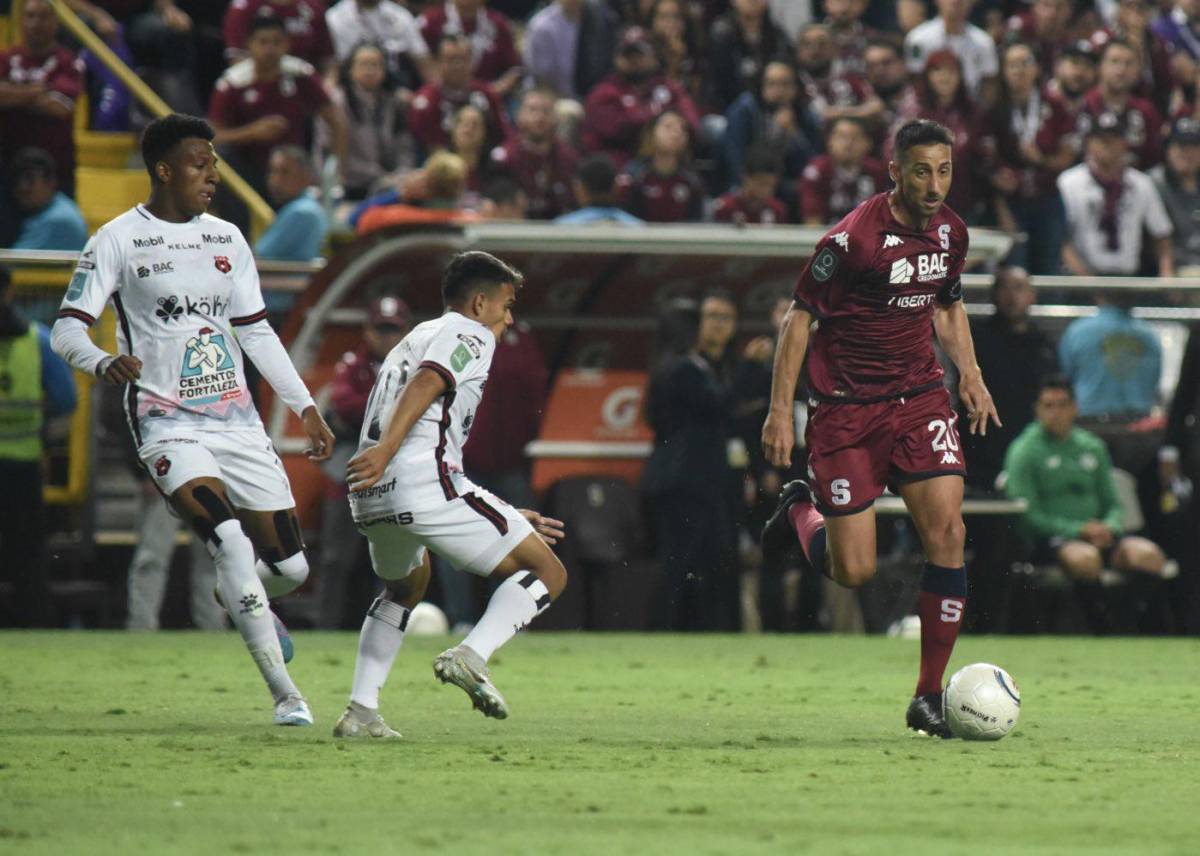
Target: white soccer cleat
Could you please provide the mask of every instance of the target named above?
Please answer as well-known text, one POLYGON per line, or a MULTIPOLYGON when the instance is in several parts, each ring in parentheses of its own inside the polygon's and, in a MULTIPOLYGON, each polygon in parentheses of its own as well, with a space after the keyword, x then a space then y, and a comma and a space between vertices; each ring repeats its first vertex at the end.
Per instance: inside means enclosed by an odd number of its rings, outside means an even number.
POLYGON ((461 644, 438 655, 433 664, 435 676, 444 683, 452 683, 464 690, 472 700, 473 706, 486 716, 504 720, 508 715, 507 705, 503 697, 490 681, 486 663, 480 655, 467 646, 461 644))
POLYGON ((402 739, 401 733, 389 727, 378 712, 352 704, 345 709, 335 725, 333 732, 333 737, 365 737, 381 739, 402 739))
POLYGON ((311 726, 314 722, 312 715, 304 698, 298 695, 290 695, 276 703, 274 713, 274 724, 282 726, 311 726))

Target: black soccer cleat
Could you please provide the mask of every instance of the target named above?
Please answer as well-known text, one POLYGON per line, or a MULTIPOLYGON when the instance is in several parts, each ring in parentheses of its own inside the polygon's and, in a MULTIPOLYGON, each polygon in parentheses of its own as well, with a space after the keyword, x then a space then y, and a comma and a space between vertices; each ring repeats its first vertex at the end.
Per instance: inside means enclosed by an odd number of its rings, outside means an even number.
POLYGON ((949 740, 954 736, 950 730, 942 713, 943 701, 943 694, 938 692, 913 697, 907 710, 906 719, 907 727, 926 736, 934 736, 949 740))
POLYGON ((781 490, 777 506, 775 510, 764 526, 760 537, 764 563, 770 565, 776 564, 788 549, 799 546, 799 541, 788 515, 789 508, 796 502, 812 502, 811 489, 804 480, 794 480, 784 485, 781 490))

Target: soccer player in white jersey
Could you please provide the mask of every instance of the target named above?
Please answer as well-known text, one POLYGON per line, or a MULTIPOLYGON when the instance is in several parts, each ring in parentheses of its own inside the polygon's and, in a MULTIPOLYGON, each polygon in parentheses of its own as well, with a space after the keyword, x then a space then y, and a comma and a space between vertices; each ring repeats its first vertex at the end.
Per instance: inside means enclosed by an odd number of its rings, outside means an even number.
POLYGON ((52 332, 53 348, 79 370, 92 373, 110 385, 125 385, 124 407, 141 463, 174 509, 204 540, 217 570, 219 594, 275 699, 274 720, 279 725, 312 725, 311 712, 288 672, 267 600, 292 590, 306 579, 308 568, 289 482, 255 409, 243 370, 243 354, 249 356, 280 397, 300 417, 314 461, 329 457, 333 437, 268 321, 252 252, 236 226, 205 213, 219 181, 212 129, 203 119, 175 114, 151 122, 142 134, 141 149, 151 180, 150 198, 102 227, 84 247, 52 332), (111 300, 118 320, 118 354, 109 354, 92 343, 86 332, 111 300))
POLYGON ((430 578, 429 549, 439 554, 463 571, 501 580, 482 617, 461 644, 442 653, 434 661, 435 676, 462 688, 485 715, 503 719, 509 714, 505 700, 491 683, 486 663, 494 652, 548 607, 566 585, 566 570, 548 546, 563 534, 560 522, 514 508, 467 480, 462 470, 462 449, 483 391, 499 336, 513 323, 511 308, 523 281, 520 273, 488 253, 473 251, 454 255, 443 274, 444 315, 416 326, 390 353, 381 367, 368 402, 358 452, 348 465, 349 499, 358 528, 367 536, 374 569, 386 587, 368 610, 361 632, 350 703, 335 727, 334 736, 400 737, 379 717, 379 694, 402 643, 411 609, 421 601, 430 578))

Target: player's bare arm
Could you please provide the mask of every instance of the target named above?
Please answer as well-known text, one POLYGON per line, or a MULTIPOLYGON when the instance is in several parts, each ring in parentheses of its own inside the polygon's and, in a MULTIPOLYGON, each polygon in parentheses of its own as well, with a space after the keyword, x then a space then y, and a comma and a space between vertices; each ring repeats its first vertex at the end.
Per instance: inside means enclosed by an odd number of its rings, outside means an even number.
POLYGON ((812 317, 811 313, 794 304, 788 310, 782 323, 774 362, 770 408, 763 428, 762 439, 764 454, 772 465, 779 467, 789 467, 795 441, 793 417, 795 390, 806 354, 812 317))
POLYGON ((981 370, 977 362, 966 310, 961 300, 946 307, 938 307, 934 317, 934 328, 940 345, 956 366, 960 374, 959 395, 967 410, 970 433, 986 435, 989 420, 997 426, 1002 424, 991 395, 984 382, 981 370))
POLYGON ((446 382, 438 373, 428 368, 420 368, 404 388, 393 413, 378 443, 352 458, 347 467, 347 481, 352 492, 370 488, 381 478, 388 464, 420 417, 447 390, 446 382))

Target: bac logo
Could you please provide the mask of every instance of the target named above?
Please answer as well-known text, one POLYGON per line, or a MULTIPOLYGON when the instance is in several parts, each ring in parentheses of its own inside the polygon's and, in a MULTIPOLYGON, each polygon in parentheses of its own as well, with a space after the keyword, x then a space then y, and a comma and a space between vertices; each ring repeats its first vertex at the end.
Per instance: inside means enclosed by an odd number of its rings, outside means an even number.
POLYGON ((224 256, 214 256, 214 267, 220 272, 224 274, 230 273, 231 269, 231 264, 228 257, 224 256))

